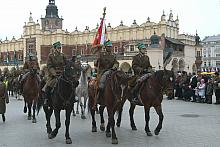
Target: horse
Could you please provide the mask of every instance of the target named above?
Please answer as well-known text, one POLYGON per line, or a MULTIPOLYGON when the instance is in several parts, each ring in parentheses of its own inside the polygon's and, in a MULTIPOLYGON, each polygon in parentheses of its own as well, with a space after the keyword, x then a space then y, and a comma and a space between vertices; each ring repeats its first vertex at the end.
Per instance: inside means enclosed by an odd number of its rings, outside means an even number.
POLYGON ((73 142, 72 141, 69 135, 69 131, 70 119, 71 114, 75 100, 75 90, 78 85, 78 81, 75 75, 76 75, 76 70, 74 69, 74 65, 71 61, 67 61, 66 65, 63 72, 57 79, 56 85, 52 91, 51 95, 51 99, 49 99, 48 106, 43 106, 44 112, 45 112, 46 120, 47 121, 46 126, 49 140, 55 138, 58 133, 58 131, 61 126, 60 118, 60 114, 61 110, 65 110, 66 116, 65 124, 66 128, 65 136, 66 138, 66 144, 70 144, 73 142), (56 124, 56 129, 52 130, 50 122, 51 115, 54 113, 52 112, 54 112, 56 124))
MULTIPOLYGON (((81 117, 82 119, 86 119, 85 113, 86 105, 88 97, 88 80, 89 76, 88 73, 90 72, 88 72, 91 68, 91 66, 87 63, 82 63, 81 65, 81 69, 80 73, 81 73, 80 75, 79 84, 76 89, 76 97, 78 97, 77 105, 76 114, 79 114, 79 104, 81 108, 81 117), (82 99, 83 97, 83 101, 82 99)), ((75 112, 73 107, 73 114, 75 117, 75 112)))
MULTIPOLYGON (((150 130, 149 128, 149 124, 150 116, 149 117, 150 109, 151 107, 155 107, 154 108, 159 117, 159 122, 154 132, 155 135, 159 135, 159 133, 162 128, 162 124, 164 116, 163 113, 161 104, 163 99, 163 94, 165 93, 168 95, 173 95, 174 83, 174 75, 173 71, 167 70, 159 70, 152 74, 147 80, 143 81, 139 91, 139 98, 142 102, 144 107, 145 113, 145 123, 146 121, 145 127, 145 131, 148 137, 153 135, 150 130)), ((130 107, 129 111, 130 119, 130 123, 132 130, 137 130, 134 120, 133 116, 134 114, 134 110, 136 106, 135 104, 131 103, 132 99, 132 94, 130 89, 129 89, 126 95, 127 98, 130 102, 130 107)), ((119 112, 119 113, 116 125, 120 127, 121 122, 122 108, 119 112)))
POLYGON ((23 88, 24 105, 24 107, 23 112, 26 113, 27 111, 27 105, 28 107, 28 120, 31 120, 31 117, 32 115, 32 123, 36 123, 36 119, 35 114, 36 107, 38 100, 40 89, 40 81, 38 81, 37 69, 31 67, 30 72, 27 76, 25 80, 22 88, 23 88), (33 107, 33 117, 31 111, 32 105, 33 107))
POLYGON ((20 85, 20 81, 22 77, 22 75, 19 75, 19 76, 13 79, 13 86, 14 94, 16 98, 16 99, 21 100, 20 97, 21 94, 20 87, 21 89, 20 85))
MULTIPOLYGON (((115 125, 114 114, 119 110, 120 110, 122 103, 126 97, 125 96, 127 89, 128 84, 127 81, 127 75, 122 71, 118 70, 116 71, 112 71, 109 76, 106 80, 105 85, 103 97, 100 101, 99 104, 101 105, 99 108, 100 115, 101 119, 101 123, 100 128, 103 132, 105 129, 103 113, 105 106, 107 109, 108 117, 108 121, 106 129, 106 137, 112 137, 112 144, 118 144, 118 140, 115 131, 115 125)), ((89 107, 91 112, 92 120, 92 132, 97 132, 96 122, 95 119, 96 103, 94 91, 96 90, 96 88, 93 83, 92 85, 90 82, 89 87, 89 107)))

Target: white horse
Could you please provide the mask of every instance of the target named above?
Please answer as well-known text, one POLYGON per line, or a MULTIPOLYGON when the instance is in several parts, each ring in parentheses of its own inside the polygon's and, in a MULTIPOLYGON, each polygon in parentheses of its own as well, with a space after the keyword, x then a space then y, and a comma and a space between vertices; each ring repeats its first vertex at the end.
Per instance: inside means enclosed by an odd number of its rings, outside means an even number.
POLYGON ((81 117, 82 119, 86 119, 85 113, 86 105, 88 97, 88 77, 90 77, 90 73, 89 71, 91 70, 91 66, 86 62, 87 63, 81 63, 81 74, 79 80, 79 84, 77 88, 76 89, 76 97, 78 97, 78 99, 76 113, 75 115, 74 107, 73 110, 73 115, 74 117, 77 114, 79 114, 79 104, 81 108, 81 117))

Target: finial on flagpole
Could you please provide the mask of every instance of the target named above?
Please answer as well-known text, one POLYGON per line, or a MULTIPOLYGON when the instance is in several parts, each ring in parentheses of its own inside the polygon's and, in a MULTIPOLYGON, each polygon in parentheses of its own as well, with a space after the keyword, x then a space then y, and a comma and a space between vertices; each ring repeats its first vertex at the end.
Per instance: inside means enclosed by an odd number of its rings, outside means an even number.
POLYGON ((105 17, 106 13, 106 7, 104 7, 103 9, 104 13, 103 11, 103 17, 105 17))

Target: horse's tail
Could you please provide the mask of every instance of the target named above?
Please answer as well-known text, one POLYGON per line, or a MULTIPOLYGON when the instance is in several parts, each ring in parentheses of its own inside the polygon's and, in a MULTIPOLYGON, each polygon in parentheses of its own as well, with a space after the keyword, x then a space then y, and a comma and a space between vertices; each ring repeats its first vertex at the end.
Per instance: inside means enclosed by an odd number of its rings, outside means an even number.
POLYGON ((44 101, 43 96, 44 93, 42 91, 38 99, 37 104, 37 108, 36 106, 37 111, 37 115, 38 115, 40 111, 43 106, 44 101))

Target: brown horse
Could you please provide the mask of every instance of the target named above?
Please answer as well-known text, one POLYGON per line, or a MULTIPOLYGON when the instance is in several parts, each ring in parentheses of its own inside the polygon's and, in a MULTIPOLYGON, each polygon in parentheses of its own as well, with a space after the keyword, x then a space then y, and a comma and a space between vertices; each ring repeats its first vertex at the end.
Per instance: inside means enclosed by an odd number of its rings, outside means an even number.
POLYGON ((40 89, 40 84, 38 80, 37 73, 37 69, 31 69, 29 75, 28 74, 24 82, 23 87, 23 94, 25 106, 24 107, 24 113, 26 113, 27 111, 27 106, 28 104, 28 120, 31 120, 31 115, 32 117, 31 109, 33 105, 33 113, 32 122, 35 123, 36 123, 36 119, 35 115, 36 105, 38 100, 40 89))
MULTIPOLYGON (((140 91, 139 96, 144 106, 145 114, 145 122, 146 120, 145 131, 148 136, 152 136, 152 134, 149 128, 149 123, 150 115, 149 117, 150 108, 153 106, 159 116, 159 122, 154 132, 156 136, 157 135, 158 135, 162 127, 163 118, 164 118, 161 104, 163 99, 163 95, 165 92, 168 96, 173 94, 174 82, 174 75, 173 71, 167 70, 159 70, 161 71, 156 71, 153 75, 148 78, 150 79, 145 80, 142 84, 139 91, 140 91)), ((137 130, 134 120, 133 116, 135 107, 136 105, 132 103, 131 104, 130 102, 129 116, 130 114, 130 123, 132 130, 137 130)), ((121 118, 122 108, 119 113, 119 116, 116 124, 119 128, 121 122, 121 118)), ((128 90, 127 97, 127 99, 131 102, 132 97, 131 90, 128 90)))
MULTIPOLYGON (((115 112, 119 110, 119 108, 121 108, 122 103, 124 100, 122 99, 125 99, 125 95, 127 88, 127 75, 122 71, 112 71, 112 72, 107 79, 105 83, 105 86, 103 98, 101 99, 99 104, 101 105, 99 110, 101 119, 101 124, 100 128, 103 132, 105 129, 104 125, 104 121, 103 112, 105 107, 107 108, 108 118, 108 123, 106 129, 106 137, 112 137, 112 144, 118 144, 118 139, 117 139, 114 126, 115 126, 115 121, 114 116, 115 112), (112 134, 111 132, 112 130, 112 134)), ((92 118, 92 132, 96 132, 97 130, 95 118, 95 107, 93 106, 97 105, 93 103, 95 103, 94 96, 95 87, 89 84, 89 107, 91 112, 92 118), (93 90, 93 94, 92 96, 92 92, 93 90)))

